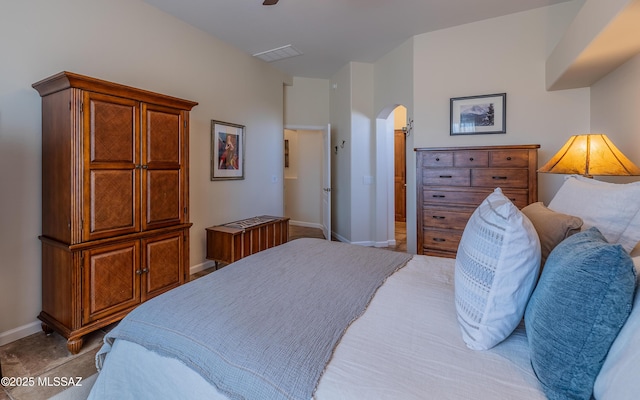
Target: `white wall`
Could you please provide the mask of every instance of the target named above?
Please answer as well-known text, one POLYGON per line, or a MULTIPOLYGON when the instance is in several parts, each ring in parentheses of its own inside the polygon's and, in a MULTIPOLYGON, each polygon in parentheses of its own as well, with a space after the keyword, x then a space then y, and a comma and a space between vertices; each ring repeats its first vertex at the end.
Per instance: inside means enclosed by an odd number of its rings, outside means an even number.
POLYGON ((410 116, 412 115, 413 105, 414 77, 414 65, 413 61, 414 53, 414 38, 411 38, 397 47, 375 62, 374 67, 374 86, 375 90, 374 111, 378 117, 385 118, 387 113, 391 111, 397 105, 401 104, 407 108, 410 116))
POLYGON ((330 120, 329 95, 329 80, 323 79, 318 79, 295 77, 293 79, 293 85, 285 87, 285 103, 284 116, 285 126, 294 128, 314 126, 315 127, 326 127, 330 120))
POLYGON ((351 241, 351 225, 352 221, 351 214, 351 153, 348 149, 352 146, 351 139, 351 100, 352 96, 351 79, 351 64, 347 64, 336 73, 330 81, 330 87, 331 149, 331 165, 332 187, 331 195, 332 203, 332 219, 331 223, 333 234, 342 241, 351 241), (345 144, 342 146, 343 140, 345 144))
MULTIPOLYGON (((591 88, 591 132, 596 133, 605 133, 621 151, 636 165, 640 165, 640 122, 638 115, 640 108, 640 54, 633 58, 594 84, 591 88)), ((638 177, 618 179, 616 181, 636 181, 638 177)), ((597 177, 597 179, 614 181, 612 178, 597 177)))
MULTIPOLYGON (((570 135, 589 130, 590 95, 589 88, 549 92, 545 91, 545 60, 576 13, 580 4, 571 2, 419 35, 414 37, 414 147, 516 144, 540 144, 539 163, 547 161, 570 135), (507 134, 449 136, 449 98, 494 93, 507 92, 507 134)), ((561 175, 539 174, 539 199, 547 203, 561 183, 561 175)), ((415 214, 408 212, 407 230, 408 238, 415 237, 415 214)), ((415 186, 407 189, 407 196, 415 195, 415 186)), ((408 185, 415 185, 414 180, 408 180, 408 185)))
POLYGON ((359 244, 373 245, 373 230, 375 218, 375 137, 374 132, 375 120, 374 116, 373 65, 362 63, 351 63, 351 82, 352 86, 351 111, 351 136, 345 145, 345 149, 351 152, 351 227, 350 242, 359 244))
POLYGON ((335 236, 341 241, 369 246, 374 244, 375 202, 375 142, 374 129, 376 121, 373 116, 374 104, 374 71, 373 64, 350 62, 331 78, 331 92, 330 96, 331 110, 332 147, 332 229, 335 236))
MULTIPOLYGON (((385 246, 393 243, 395 233, 394 220, 394 212, 393 155, 393 125, 397 123, 404 126, 407 119, 413 119, 413 58, 414 54, 413 37, 378 60, 374 65, 374 115, 376 119, 375 138, 376 148, 375 163, 376 185, 375 192, 375 243, 379 246, 385 246), (403 105, 406 113, 402 118, 402 122, 394 120, 390 127, 387 119, 398 105, 403 105)), ((406 168, 408 181, 415 179, 415 157, 413 149, 413 135, 409 134, 406 141, 406 168)), ((407 191, 407 214, 415 214, 415 195, 407 191)), ((415 237, 409 237, 408 241, 415 241, 415 237)))
POLYGON ((222 42, 139 0, 31 0, 27 1, 3 1, 0 16, 0 47, 2 51, 0 71, 0 178, 5 188, 0 198, 0 255, 0 344, 40 329, 36 319, 41 307, 40 281, 41 173, 41 99, 30 84, 63 70, 74 72, 199 102, 191 113, 190 156, 190 216, 194 225, 191 231, 191 265, 196 267, 204 262, 204 229, 208 226, 255 215, 283 213, 283 82, 292 83, 291 79, 265 63, 238 51, 222 42), (245 181, 210 182, 210 123, 212 119, 247 125, 245 181))

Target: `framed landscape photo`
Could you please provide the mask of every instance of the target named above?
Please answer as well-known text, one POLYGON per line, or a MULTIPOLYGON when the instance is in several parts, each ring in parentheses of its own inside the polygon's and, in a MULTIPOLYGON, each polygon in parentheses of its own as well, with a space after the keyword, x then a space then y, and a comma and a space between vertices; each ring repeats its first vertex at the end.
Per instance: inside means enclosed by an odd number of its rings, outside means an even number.
POLYGON ((244 168, 245 126, 213 120, 211 122, 211 180, 225 180, 244 179, 244 168))
POLYGON ((492 134, 501 133, 506 133, 506 93, 493 94, 453 98, 450 99, 450 135, 492 134))

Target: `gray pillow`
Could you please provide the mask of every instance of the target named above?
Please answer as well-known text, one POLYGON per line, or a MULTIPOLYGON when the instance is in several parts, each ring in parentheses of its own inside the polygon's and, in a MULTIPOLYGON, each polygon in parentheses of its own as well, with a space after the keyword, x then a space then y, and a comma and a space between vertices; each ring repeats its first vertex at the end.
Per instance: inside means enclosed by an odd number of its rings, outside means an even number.
POLYGON ((621 245, 609 244, 597 228, 594 227, 569 237, 558 245, 549 256, 537 286, 525 310, 525 321, 532 365, 548 399, 591 399, 595 378, 600 370, 611 345, 631 311, 636 282, 635 270, 631 258, 621 245))

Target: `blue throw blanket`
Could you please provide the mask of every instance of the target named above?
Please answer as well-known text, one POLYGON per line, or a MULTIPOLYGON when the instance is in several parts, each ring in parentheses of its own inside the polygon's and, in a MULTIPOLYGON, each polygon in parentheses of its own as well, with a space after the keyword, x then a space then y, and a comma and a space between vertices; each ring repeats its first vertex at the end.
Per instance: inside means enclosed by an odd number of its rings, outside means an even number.
POLYGON ((200 374, 230 399, 310 399, 338 342, 351 323, 363 313, 376 291, 391 274, 405 265, 411 256, 406 254, 316 239, 298 239, 258 253, 144 303, 133 311, 105 336, 105 345, 97 357, 100 366, 114 339, 124 339, 141 345, 162 355, 177 358, 200 374))

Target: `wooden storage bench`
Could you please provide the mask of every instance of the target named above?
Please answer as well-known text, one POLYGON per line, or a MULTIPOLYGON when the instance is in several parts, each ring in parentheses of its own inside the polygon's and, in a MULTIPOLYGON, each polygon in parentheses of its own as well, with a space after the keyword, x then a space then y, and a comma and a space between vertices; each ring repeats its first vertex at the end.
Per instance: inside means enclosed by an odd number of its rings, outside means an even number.
POLYGON ((216 261, 216 268, 220 262, 228 264, 255 253, 288 242, 289 231, 288 227, 289 217, 281 217, 264 215, 206 228, 206 258, 216 261))

